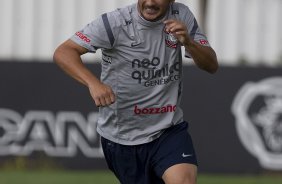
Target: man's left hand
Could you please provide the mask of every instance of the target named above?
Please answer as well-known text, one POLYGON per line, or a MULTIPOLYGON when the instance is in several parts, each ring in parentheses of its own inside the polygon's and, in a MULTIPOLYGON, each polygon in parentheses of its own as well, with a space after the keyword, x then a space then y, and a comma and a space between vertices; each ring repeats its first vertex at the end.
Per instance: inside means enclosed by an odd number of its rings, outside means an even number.
POLYGON ((177 20, 171 19, 167 19, 169 20, 165 20, 164 23, 166 27, 165 28, 166 32, 172 33, 183 46, 184 44, 184 46, 189 44, 191 40, 187 30, 187 28, 185 24, 177 20))

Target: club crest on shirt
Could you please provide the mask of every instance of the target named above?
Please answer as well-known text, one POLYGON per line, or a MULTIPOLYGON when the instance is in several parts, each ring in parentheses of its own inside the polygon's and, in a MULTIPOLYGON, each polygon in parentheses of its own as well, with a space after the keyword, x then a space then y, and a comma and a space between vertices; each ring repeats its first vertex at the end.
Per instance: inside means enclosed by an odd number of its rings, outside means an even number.
POLYGON ((168 47, 175 48, 177 47, 178 41, 176 37, 171 33, 167 32, 164 28, 165 36, 165 42, 168 47))

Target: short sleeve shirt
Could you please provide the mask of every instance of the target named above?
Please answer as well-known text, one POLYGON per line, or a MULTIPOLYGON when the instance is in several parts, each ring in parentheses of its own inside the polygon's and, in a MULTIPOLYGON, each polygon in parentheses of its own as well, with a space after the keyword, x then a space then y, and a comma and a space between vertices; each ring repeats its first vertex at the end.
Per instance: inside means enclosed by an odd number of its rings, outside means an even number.
MULTIPOLYGON (((177 124, 183 121, 183 112, 180 106, 180 102, 182 91, 182 60, 181 45, 173 35, 165 31, 165 26, 163 21, 167 19, 177 19, 185 23, 191 37, 197 42, 205 46, 209 46, 207 39, 200 29, 195 18, 187 6, 180 3, 172 3, 165 16, 161 20, 154 22, 147 21, 140 16, 137 9, 137 4, 133 4, 123 8, 104 14, 89 24, 70 39, 89 50, 89 52, 94 52, 98 49, 102 49, 102 66, 101 81, 107 85, 111 86, 116 96, 116 100, 114 104, 106 107, 100 107, 99 112, 99 117, 97 125, 97 130, 100 135, 116 143, 127 145, 136 145, 146 143, 152 141, 160 136, 166 128, 177 124)), ((190 57, 189 52, 185 56, 190 57)))

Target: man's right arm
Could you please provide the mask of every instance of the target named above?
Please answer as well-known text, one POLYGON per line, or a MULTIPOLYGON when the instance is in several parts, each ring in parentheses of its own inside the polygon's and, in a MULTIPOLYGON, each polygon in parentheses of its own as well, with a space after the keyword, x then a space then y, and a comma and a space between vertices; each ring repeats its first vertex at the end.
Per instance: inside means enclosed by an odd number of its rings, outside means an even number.
POLYGON ((96 106, 106 106, 111 104, 115 102, 115 96, 110 86, 104 84, 94 75, 87 68, 83 63, 80 56, 88 52, 87 49, 77 44, 71 40, 68 40, 62 44, 55 50, 53 58, 56 64, 64 71, 69 75, 81 83, 85 85, 89 88, 90 93, 95 102, 96 106))

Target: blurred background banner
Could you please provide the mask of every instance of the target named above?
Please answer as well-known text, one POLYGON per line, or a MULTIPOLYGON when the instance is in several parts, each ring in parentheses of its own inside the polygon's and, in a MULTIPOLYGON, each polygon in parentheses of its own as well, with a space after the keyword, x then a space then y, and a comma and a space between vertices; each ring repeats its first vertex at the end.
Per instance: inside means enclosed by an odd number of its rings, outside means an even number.
MULTIPOLYGON (((258 173, 264 170, 282 170, 282 133, 281 129, 282 105, 282 68, 277 69, 269 68, 222 67, 218 73, 213 76, 204 72, 193 66, 184 66, 184 88, 182 108, 185 114, 185 118, 190 124, 190 131, 194 139, 195 146, 199 157, 200 171, 204 172, 237 173, 258 173)), ((91 98, 87 89, 67 76, 53 63, 40 63, 0 62, 0 82, 1 86, 0 97, 0 163, 4 164, 18 157, 24 158, 34 163, 47 161, 55 166, 72 169, 97 169, 106 168, 98 136, 96 132, 96 126, 98 110, 91 98)), ((100 64, 87 64, 88 68, 96 74, 100 75, 100 64)))
MULTIPOLYGON (((185 118, 190 124, 190 131, 193 136, 200 166, 199 170, 203 172, 220 173, 259 173, 265 171, 282 171, 282 45, 282 0, 175 0, 189 6, 204 31, 207 35, 210 43, 217 53, 220 69, 214 76, 198 70, 190 59, 184 58, 184 92, 182 106, 185 113, 185 118)), ((52 62, 52 56, 56 47, 101 14, 138 1, 131 0, 0 0, 0 157, 0 168, 9 167, 14 164, 32 168, 38 167, 80 169, 102 169, 106 168, 98 136, 95 129, 98 111, 86 88, 68 77, 57 67, 52 62)), ((83 58, 89 68, 99 76, 100 70, 101 52, 95 54, 86 54, 83 58)))

